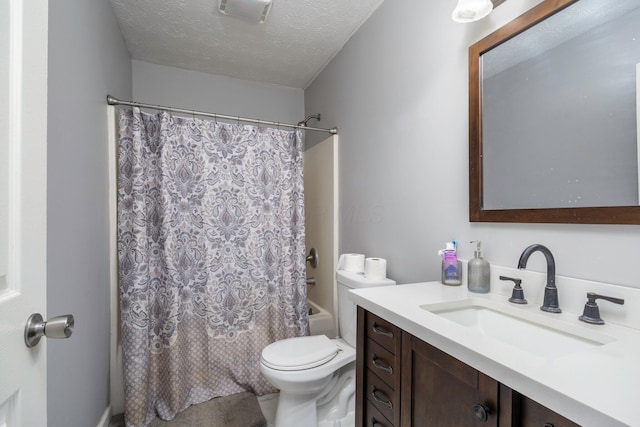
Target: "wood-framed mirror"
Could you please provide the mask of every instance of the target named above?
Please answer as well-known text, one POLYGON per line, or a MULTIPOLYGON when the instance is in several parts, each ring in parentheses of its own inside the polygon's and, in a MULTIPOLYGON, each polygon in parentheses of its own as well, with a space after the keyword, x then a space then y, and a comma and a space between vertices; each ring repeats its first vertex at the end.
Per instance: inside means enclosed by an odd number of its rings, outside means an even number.
POLYGON ((545 0, 538 5, 469 48, 469 217, 472 222, 619 224, 640 224, 640 198, 638 166, 640 162, 640 17, 640 0, 605 2, 598 0, 545 0))

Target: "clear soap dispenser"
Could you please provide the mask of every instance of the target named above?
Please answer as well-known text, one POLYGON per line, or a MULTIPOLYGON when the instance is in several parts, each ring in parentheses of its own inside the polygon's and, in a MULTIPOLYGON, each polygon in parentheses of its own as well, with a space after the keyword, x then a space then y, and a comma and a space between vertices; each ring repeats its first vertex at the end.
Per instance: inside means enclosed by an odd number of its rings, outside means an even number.
POLYGON ((474 253, 474 258, 468 262, 468 290, 477 293, 488 293, 490 289, 490 265, 486 260, 482 258, 481 241, 478 240, 469 242, 478 244, 474 253))

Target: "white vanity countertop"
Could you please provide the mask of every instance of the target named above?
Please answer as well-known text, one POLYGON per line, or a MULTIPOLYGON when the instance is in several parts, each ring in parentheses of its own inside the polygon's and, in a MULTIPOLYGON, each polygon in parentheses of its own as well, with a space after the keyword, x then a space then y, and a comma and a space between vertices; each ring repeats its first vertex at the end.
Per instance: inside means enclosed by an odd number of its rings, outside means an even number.
MULTIPOLYGON (((542 312, 533 298, 525 292, 529 305, 508 304, 506 296, 495 291, 492 279, 492 293, 480 294, 468 292, 466 286, 446 286, 438 282, 431 282, 351 290, 350 298, 357 304, 495 379, 556 412, 584 426, 640 426, 640 351, 640 330, 608 322, 604 325, 591 325, 578 321, 579 312, 574 308, 583 306, 587 298, 572 296, 574 313, 563 307, 561 294, 560 305, 564 310, 559 314, 542 312), (468 298, 485 299, 573 325, 588 329, 615 338, 614 342, 551 359, 529 353, 504 343, 473 333, 467 328, 421 308, 421 305, 454 301, 468 298)), ((610 316, 624 316, 624 311, 608 308, 608 302, 598 300, 602 316, 607 321, 607 310, 614 310, 610 316)), ((640 290, 627 288, 635 298, 640 290)), ((623 306, 627 309, 635 308, 637 302, 623 306)), ((558 280, 558 288, 569 285, 558 280)), ((603 292, 596 286, 592 291, 603 292)), ((581 288, 579 295, 585 295, 581 288)), ((628 301, 630 295, 624 294, 628 301)))

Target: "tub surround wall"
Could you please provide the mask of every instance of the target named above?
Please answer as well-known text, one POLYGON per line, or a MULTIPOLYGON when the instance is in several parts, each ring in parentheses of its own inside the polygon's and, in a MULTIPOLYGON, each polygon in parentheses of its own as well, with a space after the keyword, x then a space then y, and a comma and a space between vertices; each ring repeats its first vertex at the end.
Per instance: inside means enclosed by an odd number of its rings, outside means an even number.
MULTIPOLYGON (((534 0, 504 2, 485 19, 471 24, 457 24, 449 18, 454 5, 447 2, 427 2, 411 1, 399 8, 394 2, 384 2, 354 35, 344 48, 305 91, 305 112, 323 111, 323 122, 334 124, 340 129, 340 251, 373 254, 388 259, 388 276, 402 283, 439 279, 440 261, 435 252, 453 238, 458 239, 460 256, 471 259, 474 250, 469 240, 483 239, 485 258, 493 264, 515 266, 521 251, 531 243, 542 243, 549 247, 555 256, 558 274, 640 288, 635 264, 640 257, 639 226, 472 223, 468 221, 468 47, 537 4, 534 0)), ((528 269, 545 271, 544 257, 531 257, 528 269)), ((306 138, 308 147, 318 142, 323 136, 311 134, 306 138)))
POLYGON ((338 253, 337 249, 338 237, 338 189, 337 164, 338 136, 332 136, 304 152, 305 219, 306 225, 306 240, 307 254, 313 246, 317 249, 319 258, 318 266, 314 269, 307 263, 307 277, 314 277, 317 284, 307 287, 307 294, 310 299, 332 314, 335 324, 333 330, 328 330, 327 335, 331 338, 335 338, 337 331, 337 294, 335 278, 338 253))

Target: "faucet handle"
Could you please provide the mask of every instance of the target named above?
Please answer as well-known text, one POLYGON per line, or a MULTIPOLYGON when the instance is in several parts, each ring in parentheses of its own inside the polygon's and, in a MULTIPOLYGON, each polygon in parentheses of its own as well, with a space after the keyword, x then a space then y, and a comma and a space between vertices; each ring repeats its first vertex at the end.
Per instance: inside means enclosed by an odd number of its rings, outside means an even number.
POLYGON ((587 302, 584 307, 583 314, 579 316, 579 320, 589 323, 601 325, 605 323, 603 319, 600 317, 599 308, 596 302, 596 299, 601 299, 609 301, 617 304, 624 305, 624 299, 613 297, 606 296, 597 294, 593 292, 587 292, 587 302))
POLYGON ((499 276, 499 280, 509 280, 514 282, 514 287, 512 291, 512 295, 508 302, 519 304, 527 304, 528 302, 524 297, 524 293, 521 284, 522 280, 518 278, 514 278, 505 276, 499 276))

